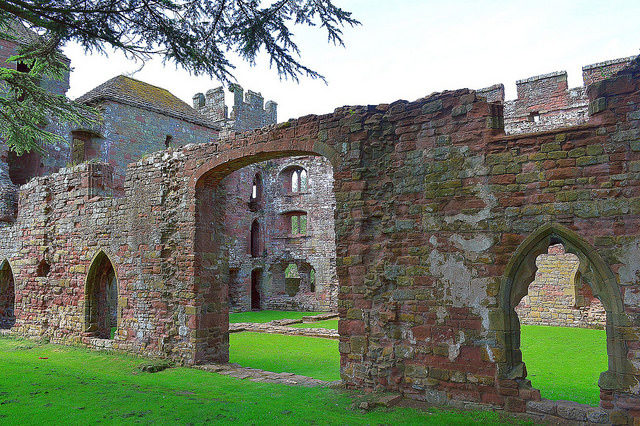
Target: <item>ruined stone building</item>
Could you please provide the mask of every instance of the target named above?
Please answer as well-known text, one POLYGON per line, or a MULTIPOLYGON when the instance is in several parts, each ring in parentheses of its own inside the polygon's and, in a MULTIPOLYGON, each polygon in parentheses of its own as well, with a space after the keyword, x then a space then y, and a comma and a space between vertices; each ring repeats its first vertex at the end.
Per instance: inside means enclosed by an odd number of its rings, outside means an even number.
MULTIPOLYGON (((517 92, 517 99, 505 101, 504 87, 501 83, 478 91, 490 101, 502 103, 504 107, 504 126, 506 134, 517 134, 549 131, 565 127, 586 124, 589 118, 589 99, 586 92, 589 85, 606 79, 630 64, 634 57, 628 57, 601 62, 583 67, 583 86, 569 89, 566 70, 527 78, 516 82, 517 92)), ((520 321, 525 324, 581 327, 586 328, 605 328, 605 311, 601 302, 591 293, 590 288, 582 283, 578 269, 578 259, 559 246, 540 256, 535 280, 529 288, 529 295, 525 296, 516 309, 520 321)), ((592 157, 581 166, 589 166, 591 161, 596 161, 595 156, 604 154, 598 148, 592 148, 588 154, 592 157)), ((569 157, 579 157, 584 151, 579 149, 568 153, 569 157)))
MULTIPOLYGON (((227 220, 229 233, 225 246, 229 253, 233 282, 229 289, 231 306, 235 310, 264 309, 311 310, 328 311, 337 308, 337 278, 335 270, 335 240, 333 226, 333 213, 335 202, 332 189, 333 181, 331 165, 321 157, 298 157, 270 161, 246 167, 226 178, 218 198, 220 207, 227 220), (292 232, 291 225, 295 217, 301 217, 305 227, 297 225, 296 232, 292 232), (259 188, 259 199, 251 200, 253 187, 259 188), (304 180, 292 186, 293 175, 304 180), (285 279, 285 270, 289 272, 289 278, 285 279)), ((193 95, 193 108, 166 90, 126 76, 116 76, 79 97, 77 101, 99 108, 103 121, 92 128, 72 129, 62 126, 48 128, 67 140, 68 146, 46 147, 45 155, 32 152, 18 157, 4 146, 0 180, 5 179, 2 187, 5 193, 3 215, 8 223, 14 220, 18 187, 36 176, 48 175, 65 167, 97 161, 113 165, 112 186, 107 190, 120 197, 124 189, 126 166, 148 154, 168 148, 179 148, 188 144, 209 142, 219 137, 277 123, 277 104, 271 100, 265 103, 262 95, 249 90, 245 96, 242 87, 236 84, 231 86, 234 97, 232 112, 228 114, 222 87, 193 95)), ((48 82, 55 94, 65 94, 68 87, 68 77, 57 87, 48 82)), ((5 43, 3 62, 15 52, 16 43, 5 43)), ((32 33, 17 25, 24 37, 32 37, 32 33)))
POLYGON ((498 84, 477 91, 486 97, 489 102, 501 102, 504 106, 504 126, 506 134, 511 134, 546 131, 564 127, 585 124, 589 117, 589 101, 586 90, 589 85, 609 77, 630 64, 634 57, 626 57, 588 65, 582 67, 583 86, 572 88, 568 88, 568 75, 566 71, 553 72, 516 81, 517 99, 505 101, 505 92, 503 84, 498 84))
MULTIPOLYGON (((229 258, 229 299, 232 310, 265 309, 324 311, 337 310, 337 283, 335 255, 333 172, 331 164, 323 157, 298 156, 271 160, 246 166, 226 176, 219 186, 217 198, 224 201, 219 205, 220 212, 225 212, 224 227, 217 232, 225 235, 223 247, 229 258)), ((277 104, 271 100, 265 103, 261 94, 249 90, 243 98, 243 89, 237 85, 231 85, 234 103, 231 114, 227 113, 223 88, 208 90, 206 96, 200 93, 193 96, 193 107, 221 128, 221 136, 277 123, 277 104)))
MULTIPOLYGON (((321 192, 314 170, 333 170, 332 198, 324 206, 335 204, 333 229, 342 381, 348 388, 393 391, 426 403, 471 407, 484 406, 518 412, 539 408, 540 393, 527 378, 526 356, 520 349, 520 322, 516 309, 549 259, 539 255, 564 255, 571 274, 575 275, 604 306, 608 366, 600 375, 600 408, 588 408, 599 419, 634 421, 640 414, 640 59, 611 72, 604 64, 584 92, 587 109, 586 121, 540 132, 505 133, 507 103, 489 101, 484 93, 466 89, 438 93, 410 102, 344 107, 323 115, 311 115, 247 132, 216 136, 217 126, 181 120, 194 128, 183 137, 148 122, 130 134, 142 143, 163 145, 170 134, 169 148, 142 154, 119 173, 117 164, 94 160, 37 176, 20 186, 17 212, 5 212, 0 235, 0 284, 3 321, 19 335, 46 338, 52 341, 170 358, 185 365, 229 361, 229 297, 238 307, 251 304, 251 276, 260 271, 261 290, 277 287, 289 301, 260 294, 259 303, 298 303, 293 289, 312 302, 319 287, 325 266, 295 257, 318 250, 302 230, 331 232, 310 216, 318 209, 300 188, 321 192), (259 209, 280 191, 285 193, 272 212, 259 209), (176 142, 200 131, 205 139, 198 143, 176 142), (268 266, 279 244, 288 247, 273 266, 268 266), (296 264, 297 274, 284 270, 284 283, 279 269, 287 262, 296 264), (236 280, 244 283, 243 295, 229 291, 236 280), (314 167, 300 157, 325 159, 314 167)), ((141 94, 131 108, 133 118, 159 114, 168 122, 175 117, 155 102, 143 107, 141 94)), ((85 152, 105 152, 97 140, 110 137, 98 129, 82 129, 94 135, 73 146, 85 147, 85 152)), ((95 102, 113 103, 124 109, 127 100, 96 97, 95 102)))

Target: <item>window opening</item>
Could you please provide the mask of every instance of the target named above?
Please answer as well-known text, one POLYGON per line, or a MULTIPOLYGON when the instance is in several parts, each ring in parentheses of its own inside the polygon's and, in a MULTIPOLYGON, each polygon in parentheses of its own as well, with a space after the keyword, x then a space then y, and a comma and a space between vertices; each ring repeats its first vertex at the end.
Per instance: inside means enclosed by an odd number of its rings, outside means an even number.
POLYGON ((298 292, 300 287, 301 279, 299 272, 298 267, 295 263, 291 263, 286 266, 285 272, 285 289, 286 293, 290 296, 295 296, 298 292))
POLYGON ((293 214, 290 219, 291 223, 291 227, 290 231, 291 235, 307 235, 307 216, 303 213, 298 214, 293 214))
POLYGON ((258 220, 254 220, 251 227, 250 248, 251 256, 256 257, 260 256, 260 226, 258 220))

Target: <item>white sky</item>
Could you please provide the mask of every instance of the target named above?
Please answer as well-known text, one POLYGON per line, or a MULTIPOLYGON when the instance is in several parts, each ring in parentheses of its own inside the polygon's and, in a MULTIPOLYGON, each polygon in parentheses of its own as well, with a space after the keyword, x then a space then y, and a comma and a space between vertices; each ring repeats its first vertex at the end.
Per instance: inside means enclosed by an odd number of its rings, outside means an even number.
MULTIPOLYGON (((238 61, 235 76, 243 88, 261 92, 266 100, 278 102, 278 122, 308 114, 327 114, 339 106, 389 103, 399 99, 414 100, 436 91, 484 87, 499 83, 505 84, 508 98, 515 98, 515 80, 564 69, 569 72, 569 86, 582 86, 581 66, 610 59, 640 54, 640 0, 634 0, 470 0, 335 0, 336 4, 351 12, 363 25, 344 31, 345 48, 329 45, 321 28, 297 28, 293 30, 302 53, 302 62, 325 76, 329 84, 302 77, 299 84, 280 80, 275 70, 269 69, 266 60, 252 67, 238 61)), ((74 68, 69 96, 75 98, 116 75, 125 74, 167 89, 190 104, 192 95, 221 85, 205 77, 193 77, 169 63, 164 68, 160 61, 152 61, 133 75, 140 66, 117 54, 86 56, 78 46, 69 45, 65 50, 74 68)), ((227 91, 227 104, 232 103, 232 96, 227 91)))

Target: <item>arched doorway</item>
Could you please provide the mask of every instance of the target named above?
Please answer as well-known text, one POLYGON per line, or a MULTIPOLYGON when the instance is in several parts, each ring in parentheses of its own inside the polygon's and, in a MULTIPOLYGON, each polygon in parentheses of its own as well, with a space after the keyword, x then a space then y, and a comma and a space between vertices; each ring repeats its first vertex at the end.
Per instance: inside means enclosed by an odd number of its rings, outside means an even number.
POLYGON ((251 273, 251 310, 261 310, 261 302, 260 285, 262 278, 262 269, 254 269, 251 273))
MULTIPOLYGON (((226 224, 224 219, 226 214, 222 202, 227 196, 220 182, 233 173, 250 165, 270 160, 301 156, 322 156, 329 160, 333 168, 339 156, 331 147, 319 142, 308 140, 291 140, 291 145, 289 150, 282 141, 266 141, 262 144, 258 143, 246 150, 241 147, 228 150, 203 164, 193 173, 191 183, 193 192, 195 217, 194 271, 198 305, 207 309, 198 309, 197 326, 204 338, 200 339, 194 355, 195 362, 227 362, 229 347, 228 284, 230 266, 230 253, 236 246, 230 246, 224 238, 226 224)), ((248 263, 252 287, 248 295, 253 296, 250 305, 253 309, 258 308, 258 297, 262 296, 259 303, 264 306, 264 294, 259 294, 257 283, 262 281, 267 288, 274 285, 264 277, 258 277, 258 273, 262 275, 264 264, 257 263, 248 263)), ((261 218, 261 246, 267 233, 274 229, 265 229, 261 218)), ((285 234, 281 238, 286 239, 289 235, 285 234)), ((326 233, 335 237, 335 233, 326 233)), ((277 229, 279 235, 282 230, 277 229)))
POLYGON ((548 224, 539 228, 521 243, 508 264, 500 286, 499 301, 501 306, 502 324, 497 324, 498 334, 498 341, 504 342, 505 360, 498 363, 498 379, 525 379, 527 372, 520 347, 520 322, 515 308, 527 294, 529 285, 534 281, 537 268, 536 260, 540 254, 547 253, 549 246, 562 244, 567 252, 576 255, 579 261, 577 274, 584 283, 590 287, 591 293, 601 301, 606 313, 606 322, 608 365, 607 371, 601 373, 598 384, 601 390, 608 393, 618 390, 628 390, 634 381, 627 355, 627 347, 622 334, 629 321, 624 311, 621 294, 615 275, 593 247, 574 232, 558 224, 548 224))
POLYGON ((90 267, 85 288, 85 332, 95 337, 106 339, 113 338, 118 325, 119 314, 118 305, 118 286, 116 274, 112 264, 108 257, 104 252, 100 251, 94 259, 90 267))
POLYGON ((15 323, 15 314, 14 310, 15 306, 15 285, 12 271, 8 261, 4 260, 0 266, 0 329, 7 329, 12 328, 15 323))

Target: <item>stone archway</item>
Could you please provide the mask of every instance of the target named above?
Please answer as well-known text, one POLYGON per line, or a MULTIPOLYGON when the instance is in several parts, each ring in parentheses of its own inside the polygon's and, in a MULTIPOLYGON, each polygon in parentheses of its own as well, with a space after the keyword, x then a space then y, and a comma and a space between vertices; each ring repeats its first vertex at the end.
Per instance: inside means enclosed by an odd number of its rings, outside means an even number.
POLYGON ((593 293, 603 304, 606 312, 606 321, 608 369, 600 375, 599 386, 603 391, 627 391, 634 382, 631 367, 627 358, 627 347, 623 334, 624 328, 631 325, 624 311, 622 298, 616 277, 598 253, 596 249, 574 232, 558 224, 548 224, 541 227, 524 240, 518 247, 507 266, 501 284, 499 298, 503 322, 498 333, 498 341, 503 342, 505 351, 505 361, 498 364, 498 379, 525 379, 526 369, 524 365, 520 348, 520 322, 514 308, 527 293, 529 284, 534 281, 536 270, 536 258, 547 250, 551 244, 560 242, 565 246, 566 252, 576 254, 579 259, 579 274, 584 283, 589 285, 593 293))
POLYGON ((114 267, 108 256, 101 250, 94 258, 90 267, 85 286, 85 299, 84 303, 85 327, 85 332, 91 336, 106 339, 112 338, 114 330, 118 328, 120 313, 118 307, 118 282, 114 267))
POLYGON ((298 156, 323 156, 331 161, 335 169, 338 155, 332 148, 322 143, 309 140, 296 140, 292 139, 285 142, 266 142, 252 146, 250 150, 230 149, 203 164, 195 170, 191 181, 195 204, 195 263, 196 327, 199 337, 195 343, 194 362, 225 362, 229 359, 228 314, 228 291, 229 263, 224 242, 215 237, 223 234, 224 228, 223 218, 224 212, 216 201, 219 182, 233 172, 251 164, 273 159, 298 156))
POLYGON ((5 259, 0 266, 0 329, 11 329, 15 323, 15 284, 12 270, 8 260, 5 259))

